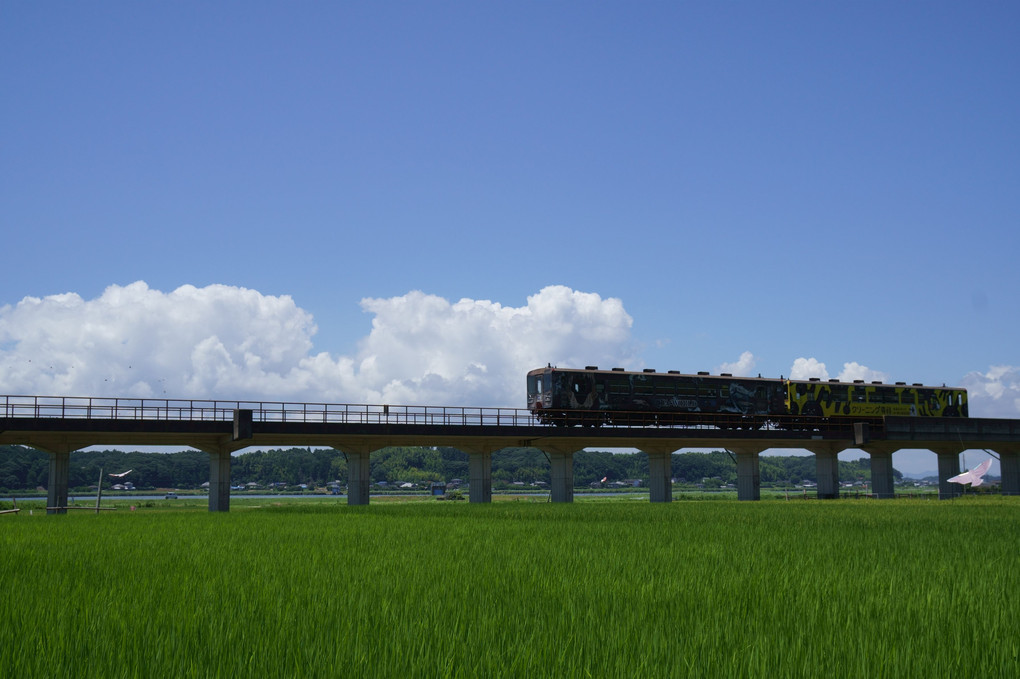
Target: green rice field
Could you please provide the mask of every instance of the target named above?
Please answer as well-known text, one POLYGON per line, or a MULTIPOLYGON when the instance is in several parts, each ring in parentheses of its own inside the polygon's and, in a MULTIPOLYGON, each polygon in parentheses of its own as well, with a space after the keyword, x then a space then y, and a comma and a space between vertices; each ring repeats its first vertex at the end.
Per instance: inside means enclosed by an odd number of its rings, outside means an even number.
POLYGON ((665 505, 625 499, 586 499, 563 505, 524 500, 479 505, 445 502, 375 502, 366 508, 335 502, 233 502, 230 513, 208 513, 199 501, 102 512, 47 516, 40 512, 0 515, 0 665, 3 677, 632 677, 1020 677, 1020 498, 969 497, 951 501, 680 501, 665 505))

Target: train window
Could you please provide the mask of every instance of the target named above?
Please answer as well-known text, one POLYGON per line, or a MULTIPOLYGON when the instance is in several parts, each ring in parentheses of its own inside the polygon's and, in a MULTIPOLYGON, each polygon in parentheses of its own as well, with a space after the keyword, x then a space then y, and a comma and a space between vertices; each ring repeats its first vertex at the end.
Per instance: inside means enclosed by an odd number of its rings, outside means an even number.
POLYGON ((855 388, 853 391, 852 399, 856 402, 862 403, 866 402, 867 398, 867 393, 865 389, 861 388, 855 388))
POLYGON ((848 399, 848 387, 844 385, 834 385, 830 387, 830 397, 832 401, 839 402, 846 402, 848 399))
POLYGON ((626 380, 612 380, 609 384, 609 388, 611 393, 623 395, 628 395, 630 392, 630 383, 626 380))
POLYGON ((878 389, 871 393, 871 402, 881 403, 898 404, 899 402, 899 394, 893 389, 878 389))

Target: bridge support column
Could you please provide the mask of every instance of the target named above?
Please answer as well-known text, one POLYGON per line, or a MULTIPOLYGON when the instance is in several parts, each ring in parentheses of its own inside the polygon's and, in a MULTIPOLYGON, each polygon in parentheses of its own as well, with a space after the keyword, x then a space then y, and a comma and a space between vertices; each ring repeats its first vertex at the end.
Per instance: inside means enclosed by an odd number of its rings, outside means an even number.
POLYGON ((730 447, 729 451, 735 455, 737 468, 737 482, 738 500, 745 501, 755 501, 760 500, 760 464, 759 455, 762 449, 750 446, 742 447, 730 447))
POLYGON ((344 449, 348 465, 348 506, 369 505, 370 477, 370 450, 366 447, 355 448, 348 446, 344 449))
POLYGON ((491 458, 493 450, 491 446, 459 446, 461 450, 469 455, 469 503, 491 503, 492 493, 491 466, 491 458))
POLYGON ((491 451, 487 451, 469 455, 469 503, 490 503, 492 498, 492 482, 491 451))
POLYGON ((1001 493, 1004 495, 1020 495, 1020 446, 1016 447, 999 446, 996 451, 999 453, 999 457, 1001 472, 1001 493))
POLYGON ((66 447, 47 451, 49 455, 49 469, 47 491, 47 514, 66 514, 68 497, 69 462, 70 450, 66 447))
POLYGON ((845 448, 845 444, 837 442, 832 443, 813 443, 805 448, 816 455, 816 468, 817 498, 822 499, 839 499, 839 474, 838 453, 845 448))
POLYGON ((939 499, 951 499, 962 495, 962 486, 955 483, 950 483, 948 479, 960 473, 959 453, 963 450, 958 446, 949 446, 943 447, 937 446, 931 449, 938 456, 939 499))
POLYGON ((549 459, 551 482, 550 486, 551 494, 551 501, 555 503, 571 503, 573 499, 573 455, 574 451, 557 448, 543 447, 549 459))
POLYGON ((230 486, 231 454, 227 449, 218 451, 207 451, 210 457, 210 473, 208 511, 213 512, 228 512, 230 501, 230 486))
POLYGON ((664 503, 672 501, 671 459, 673 448, 664 448, 646 447, 642 449, 648 456, 650 475, 650 502, 664 503))
POLYGON ((874 495, 879 499, 891 499, 895 498, 892 458, 893 451, 883 447, 868 446, 860 448, 870 455, 871 481, 874 495))

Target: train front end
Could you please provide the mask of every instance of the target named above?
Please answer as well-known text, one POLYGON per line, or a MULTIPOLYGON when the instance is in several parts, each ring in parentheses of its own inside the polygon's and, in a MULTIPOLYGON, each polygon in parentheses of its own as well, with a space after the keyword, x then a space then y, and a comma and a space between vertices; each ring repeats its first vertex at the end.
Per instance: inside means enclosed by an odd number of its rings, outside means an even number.
POLYGON ((552 367, 534 369, 527 374, 527 408, 542 422, 547 421, 545 411, 552 407, 553 398, 552 387, 552 367))

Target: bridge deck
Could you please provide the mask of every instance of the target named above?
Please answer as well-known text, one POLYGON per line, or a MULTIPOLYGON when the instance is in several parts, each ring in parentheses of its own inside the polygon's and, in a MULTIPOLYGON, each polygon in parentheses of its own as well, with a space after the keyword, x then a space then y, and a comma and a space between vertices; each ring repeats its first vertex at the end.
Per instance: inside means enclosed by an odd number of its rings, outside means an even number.
POLYGON ((866 421, 835 419, 810 426, 795 418, 770 418, 761 420, 695 413, 673 417, 669 426, 641 426, 563 427, 540 423, 528 409, 501 408, 408 406, 263 402, 0 396, 0 444, 27 445, 51 452, 49 506, 66 506, 68 454, 91 445, 173 445, 194 447, 210 453, 210 511, 225 511, 229 506, 230 453, 252 446, 326 446, 347 452, 349 472, 349 503, 368 503, 369 453, 385 447, 403 445, 452 446, 470 454, 472 474, 472 501, 488 501, 491 495, 491 452, 507 447, 532 446, 545 450, 550 457, 553 501, 569 502, 572 498, 572 453, 585 448, 637 448, 649 454, 651 500, 671 500, 669 453, 685 448, 724 448, 737 456, 739 498, 758 499, 758 452, 773 448, 809 449, 816 454, 820 497, 838 497, 838 451, 858 447, 872 456, 872 481, 879 497, 893 496, 892 452, 901 448, 927 448, 939 454, 940 493, 950 497, 958 492, 947 479, 959 472, 957 453, 970 448, 997 449, 1001 455, 1004 494, 1020 494, 1020 420, 888 417, 866 421))
MULTIPOLYGON (((740 428, 748 423, 745 418, 691 413, 670 426, 640 426, 562 427, 540 424, 530 410, 511 408, 415 406, 198 400, 0 396, 0 443, 32 445, 45 449, 55 446, 72 450, 93 445, 186 445, 215 450, 238 450, 249 446, 375 444, 379 448, 391 445, 450 445, 469 443, 500 447, 548 444, 615 447, 717 447, 757 445, 763 448, 802 448, 818 441, 860 443, 852 421, 832 420, 821 427, 809 429, 780 417, 758 423, 760 429, 740 428), (238 412, 246 412, 247 424, 240 433, 234 420, 238 412)), ((868 444, 903 443, 913 447, 948 444, 976 447, 1020 443, 1020 420, 961 418, 888 417, 868 423, 868 444)))

